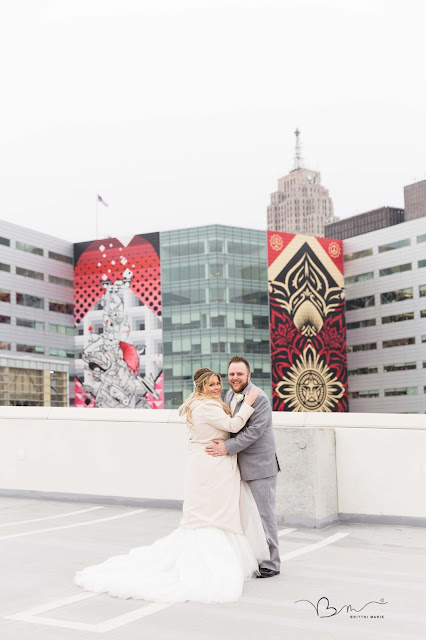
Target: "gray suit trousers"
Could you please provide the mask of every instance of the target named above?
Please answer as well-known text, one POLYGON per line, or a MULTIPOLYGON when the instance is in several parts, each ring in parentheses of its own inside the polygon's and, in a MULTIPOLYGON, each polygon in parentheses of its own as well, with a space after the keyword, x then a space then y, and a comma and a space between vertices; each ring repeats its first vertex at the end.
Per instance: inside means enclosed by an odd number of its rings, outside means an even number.
POLYGON ((270 552, 270 560, 266 560, 261 563, 261 567, 271 569, 276 571, 280 571, 280 559, 278 533, 275 511, 275 499, 277 475, 265 478, 250 480, 248 482, 259 511, 262 523, 267 539, 270 552))

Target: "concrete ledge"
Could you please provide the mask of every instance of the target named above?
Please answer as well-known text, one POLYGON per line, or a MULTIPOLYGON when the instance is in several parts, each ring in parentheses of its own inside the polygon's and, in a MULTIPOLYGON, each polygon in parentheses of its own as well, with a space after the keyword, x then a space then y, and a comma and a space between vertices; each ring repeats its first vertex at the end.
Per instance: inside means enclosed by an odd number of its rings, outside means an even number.
POLYGON ((347 522, 353 524, 357 523, 360 524, 372 525, 376 524, 396 525, 416 527, 426 527, 426 517, 414 517, 408 516, 388 515, 366 514, 355 514, 339 513, 339 521, 343 523, 347 522))
POLYGON ((113 505, 134 506, 146 508, 153 508, 181 510, 183 505, 183 500, 152 499, 150 498, 140 498, 116 496, 109 496, 71 493, 51 492, 28 490, 22 490, 0 489, 0 497, 6 497, 43 500, 66 502, 76 502, 107 505, 113 505))
POLYGON ((291 526, 314 529, 319 529, 335 524, 339 524, 339 517, 337 513, 320 519, 305 517, 293 516, 289 515, 281 516, 277 513, 277 522, 279 526, 291 526))

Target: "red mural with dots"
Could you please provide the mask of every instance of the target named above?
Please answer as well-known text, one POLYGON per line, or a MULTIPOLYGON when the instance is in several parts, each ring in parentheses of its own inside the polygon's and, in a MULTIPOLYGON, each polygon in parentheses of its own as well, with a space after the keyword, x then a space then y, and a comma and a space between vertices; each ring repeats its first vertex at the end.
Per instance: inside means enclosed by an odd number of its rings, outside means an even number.
POLYGON ((75 260, 74 280, 75 302, 75 324, 77 328, 76 406, 97 407, 163 408, 161 300, 161 281, 159 247, 159 233, 137 235, 126 245, 116 238, 108 238, 91 242, 76 244, 74 248, 75 260))

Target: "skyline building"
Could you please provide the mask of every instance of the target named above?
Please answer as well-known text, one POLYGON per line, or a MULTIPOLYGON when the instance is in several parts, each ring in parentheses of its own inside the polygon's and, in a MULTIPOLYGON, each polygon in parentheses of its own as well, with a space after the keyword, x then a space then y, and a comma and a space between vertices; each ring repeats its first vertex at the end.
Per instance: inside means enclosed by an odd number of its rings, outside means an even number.
POLYGON ((349 238, 392 226, 404 222, 404 209, 386 206, 371 211, 356 215, 326 224, 324 233, 325 237, 343 240, 349 238))
POLYGON ((73 274, 72 243, 2 220, 0 228, 0 354, 1 380, 0 403, 62 406, 68 403, 68 383, 64 385, 64 375, 69 376, 69 397, 74 398, 74 371, 73 274))
POLYGON ((296 129, 296 143, 294 165, 292 171, 278 180, 278 190, 271 194, 271 201, 267 208, 267 230, 288 233, 298 233, 320 237, 324 236, 324 228, 327 223, 335 220, 332 200, 327 189, 322 185, 320 172, 304 168, 299 137, 301 133, 296 129))
POLYGON ((424 220, 417 219, 343 240, 346 299, 346 309, 348 356, 349 405, 350 412, 426 413, 426 233, 424 220))
POLYGON ((261 387, 271 399, 271 366, 270 355, 266 232, 219 225, 210 225, 201 227, 169 231, 160 233, 160 243, 163 307, 164 375, 165 408, 177 408, 193 389, 192 375, 198 367, 209 367, 221 374, 225 387, 227 379, 227 364, 231 355, 243 355, 250 361, 253 382, 261 387))
POLYGON ((426 180, 422 180, 406 186, 404 188, 405 218, 406 221, 420 218, 426 216, 426 180))

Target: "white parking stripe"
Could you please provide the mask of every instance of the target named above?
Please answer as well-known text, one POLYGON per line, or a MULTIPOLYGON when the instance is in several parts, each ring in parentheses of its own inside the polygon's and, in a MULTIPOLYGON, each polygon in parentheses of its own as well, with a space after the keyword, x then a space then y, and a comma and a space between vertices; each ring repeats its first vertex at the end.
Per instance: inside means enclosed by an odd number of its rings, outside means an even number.
POLYGON ((70 516, 88 512, 96 510, 103 509, 103 506, 98 506, 80 510, 74 511, 45 517, 26 520, 21 521, 17 521, 5 523, 0 524, 0 528, 15 525, 27 524, 29 523, 47 520, 70 516))
POLYGON ((101 594, 90 592, 86 592, 64 599, 55 601, 18 613, 9 616, 5 616, 6 619, 37 624, 78 630, 82 630, 97 633, 103 633, 110 631, 134 621, 146 617, 164 609, 171 607, 175 603, 151 603, 132 611, 96 624, 92 624, 70 621, 63 619, 58 619, 38 615, 79 601, 101 595, 101 594))
POLYGON ((33 530, 28 532, 24 532, 16 534, 12 534, 0 537, 0 541, 6 539, 22 537, 64 529, 66 529, 88 525, 109 521, 122 518, 127 517, 145 512, 147 509, 139 509, 139 510, 128 512, 114 516, 109 517, 105 518, 88 521, 55 527, 37 530, 33 530))
POLYGON ((287 528, 279 530, 278 537, 281 537, 290 533, 297 530, 298 529, 292 528, 287 528))
POLYGON ((98 593, 92 592, 81 592, 76 595, 66 598, 61 599, 42 605, 37 606, 19 613, 6 617, 9 619, 17 619, 16 616, 25 616, 29 617, 71 604, 79 601, 88 599, 99 595, 98 593))
POLYGON ((164 609, 171 607, 174 603, 157 603, 155 602, 125 614, 116 617, 97 625, 97 631, 102 633, 112 630, 129 623, 153 614, 164 609))
POLYGON ((337 533, 328 537, 315 543, 308 545, 296 550, 283 554, 280 558, 282 562, 289 560, 293 558, 315 550, 322 547, 330 544, 349 535, 349 533, 337 533))

